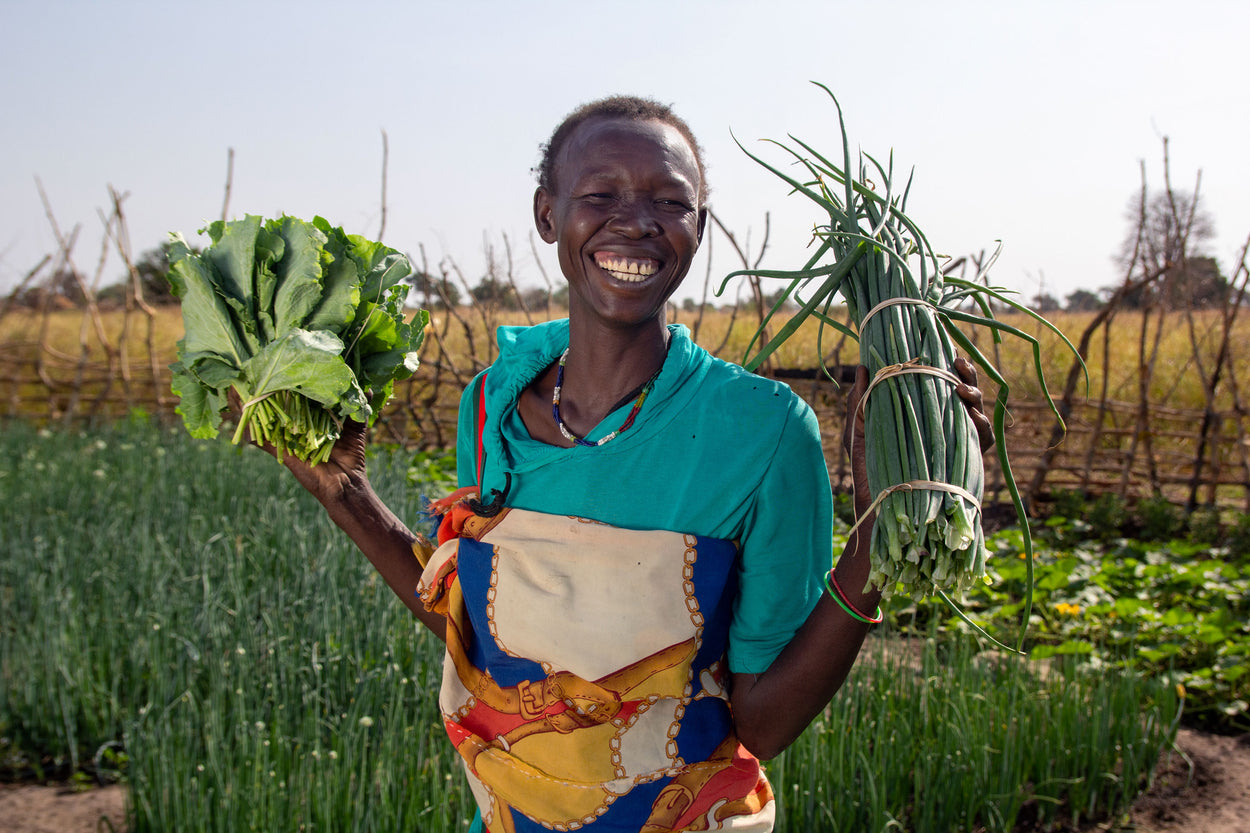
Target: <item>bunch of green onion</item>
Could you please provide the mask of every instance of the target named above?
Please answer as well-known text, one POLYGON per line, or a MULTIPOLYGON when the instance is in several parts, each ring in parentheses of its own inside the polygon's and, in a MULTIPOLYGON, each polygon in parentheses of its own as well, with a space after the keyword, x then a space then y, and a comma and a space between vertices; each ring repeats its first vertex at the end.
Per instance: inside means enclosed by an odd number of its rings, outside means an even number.
POLYGON ((983 493, 984 469, 977 432, 967 411, 953 389, 960 379, 953 373, 954 349, 934 310, 921 296, 906 270, 893 267, 884 251, 865 251, 842 290, 852 318, 858 322, 861 363, 866 366, 873 381, 863 401, 869 486, 877 506, 872 535, 873 569, 869 580, 888 598, 899 587, 920 595, 953 589, 960 592, 985 576, 986 547, 979 517, 983 493))
POLYGON ((1022 311, 1064 338, 1050 323, 983 280, 985 272, 970 281, 943 274, 942 260, 904 210, 911 180, 899 195, 895 193, 892 157, 886 165, 861 152, 856 176, 840 106, 828 87, 818 84, 835 101, 841 129, 841 165, 835 164, 803 141, 790 137, 797 149, 783 142, 773 142, 794 157, 804 173, 797 179, 742 148, 752 158, 823 209, 828 219, 815 225, 816 251, 799 270, 742 270, 727 276, 752 275, 789 281, 749 345, 744 366, 754 371, 809 318, 859 341, 860 362, 868 368, 871 381, 863 401, 869 485, 876 514, 870 549, 872 570, 869 582, 887 597, 897 592, 916 597, 938 593, 962 615, 951 596, 986 578, 986 550, 981 521, 984 467, 978 435, 955 386, 961 381, 952 371, 957 348, 998 385, 992 421, 997 455, 1024 534, 1029 577, 1022 619, 1027 624, 1031 609, 1032 547, 1022 501, 1012 475, 1005 442, 1008 383, 957 324, 988 327, 996 340, 1007 334, 1031 342, 1037 378, 1057 420, 1061 419, 1048 392, 1041 365, 1040 345, 1035 337, 993 317, 992 300, 1022 311), (800 308, 770 340, 755 349, 774 315, 794 299, 800 308), (854 330, 829 314, 839 296, 848 309, 854 330))

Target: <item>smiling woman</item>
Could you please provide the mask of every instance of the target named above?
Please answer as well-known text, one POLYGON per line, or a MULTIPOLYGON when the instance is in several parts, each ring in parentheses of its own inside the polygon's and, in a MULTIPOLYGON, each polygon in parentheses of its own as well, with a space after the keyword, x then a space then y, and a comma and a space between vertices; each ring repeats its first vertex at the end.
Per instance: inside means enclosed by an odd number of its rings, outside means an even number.
MULTIPOLYGON (((600 116, 583 121, 557 150, 559 176, 535 191, 534 220, 543 241, 557 246, 561 270, 569 284, 571 341, 580 345, 576 351, 570 350, 568 374, 575 384, 564 392, 564 419, 573 431, 583 435, 600 422, 617 403, 658 371, 669 338, 663 308, 686 275, 702 235, 706 212, 701 201, 701 179, 695 150, 677 128, 657 120, 631 121, 600 116)), ((551 434, 544 403, 552 401, 556 383, 549 372, 530 388, 521 406, 532 434, 560 445, 562 439, 551 434)))
MULTIPOLYGON (((541 239, 555 247, 571 294, 568 320, 499 330, 500 358, 467 388, 461 402, 457 457, 460 490, 433 506, 441 521, 437 546, 408 530, 375 495, 364 472, 364 432, 349 424, 326 465, 284 461, 366 554, 411 611, 447 642, 440 708, 480 808, 473 830, 687 831, 727 825, 743 831, 771 831, 776 802, 760 762, 789 746, 841 686, 876 615, 878 593, 867 589, 869 528, 861 421, 848 420, 862 526, 831 573, 832 497, 815 415, 790 389, 710 356, 665 317, 666 303, 685 277, 703 236, 706 191, 700 150, 688 128, 669 108, 646 100, 616 97, 586 105, 563 122, 547 145, 532 208, 541 239)), ((863 373, 849 398, 853 410, 867 382, 863 373)))

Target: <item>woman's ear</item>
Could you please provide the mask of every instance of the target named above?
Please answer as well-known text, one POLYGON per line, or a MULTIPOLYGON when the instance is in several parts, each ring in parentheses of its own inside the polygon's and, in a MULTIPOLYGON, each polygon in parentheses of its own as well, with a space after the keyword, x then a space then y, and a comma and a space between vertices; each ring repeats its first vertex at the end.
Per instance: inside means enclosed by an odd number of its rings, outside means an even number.
POLYGON ((553 216, 553 207, 551 195, 546 188, 540 186, 535 191, 533 201, 533 208, 535 225, 541 239, 548 244, 556 242, 556 234, 553 216))

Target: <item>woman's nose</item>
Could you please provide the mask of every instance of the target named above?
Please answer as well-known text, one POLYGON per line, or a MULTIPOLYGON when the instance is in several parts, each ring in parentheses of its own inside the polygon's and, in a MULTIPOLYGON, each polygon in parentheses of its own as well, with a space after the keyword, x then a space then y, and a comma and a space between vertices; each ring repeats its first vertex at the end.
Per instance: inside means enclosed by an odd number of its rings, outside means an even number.
POLYGON ((618 204, 618 209, 613 219, 613 229, 630 237, 639 238, 657 236, 661 233, 662 227, 649 200, 641 199, 621 200, 618 204))

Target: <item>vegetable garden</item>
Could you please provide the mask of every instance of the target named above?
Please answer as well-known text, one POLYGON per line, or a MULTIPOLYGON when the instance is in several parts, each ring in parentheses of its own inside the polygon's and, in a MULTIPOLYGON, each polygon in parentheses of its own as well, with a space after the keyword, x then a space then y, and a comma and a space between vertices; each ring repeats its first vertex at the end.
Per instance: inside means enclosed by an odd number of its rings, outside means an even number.
MULTIPOLYGON (((151 306, 130 257, 120 201, 114 196, 109 235, 129 275, 123 302, 110 308, 96 294, 106 252, 93 279, 74 266, 72 235, 0 305, 0 507, 0 779, 124 781, 130 786, 132 830, 462 830, 471 816, 470 801, 436 714, 440 654, 291 477, 264 455, 176 432, 170 363, 185 401, 195 355, 176 308, 151 306), (17 302, 42 280, 48 287, 35 304, 17 302), (76 302, 50 289, 68 280, 76 302)), ((986 358, 1001 377, 981 380, 989 400, 1011 385, 1011 405, 998 424, 1029 516, 1025 527, 1009 507, 1011 478, 991 459, 983 482, 985 528, 973 534, 988 584, 962 582, 962 605, 971 623, 1011 645, 1022 639, 1027 657, 992 649, 942 602, 897 597, 846 688, 799 742, 768 767, 784 806, 778 830, 975 830, 1074 829, 1091 821, 1122 822, 1183 722, 1222 732, 1250 731, 1250 578, 1250 433, 1240 387, 1250 342, 1240 313, 1249 275, 1243 257, 1223 309, 1122 306, 1131 293, 1177 276, 1134 269, 1101 311, 1053 317, 1080 354, 1035 317, 993 302, 983 256, 937 265, 930 281, 964 289, 1004 325, 957 344, 986 358), (1026 336, 1015 343, 993 337, 1004 328, 1026 336), (1052 409, 1068 424, 1061 437, 1052 409)), ((446 262, 403 305, 400 290, 378 320, 344 301, 328 354, 373 337, 381 383, 396 395, 387 406, 354 387, 356 412, 372 418, 374 486, 415 526, 423 503, 452 489, 456 402, 465 384, 492 360, 494 327, 561 314, 552 303, 508 313, 485 301, 461 307, 444 290, 458 273, 446 262), (408 348, 424 337, 418 368, 408 348)), ((711 299, 671 314, 715 354, 740 362, 762 343, 750 366, 790 382, 821 416, 835 490, 850 482, 840 442, 847 374, 864 357, 885 366, 890 344, 857 345, 851 338, 881 299, 867 296, 817 310, 827 332, 769 340, 817 307, 764 303, 769 277, 718 223, 740 264, 748 300, 715 310, 711 299)), ((244 381, 246 399, 265 395, 246 368, 260 341, 214 378, 244 381)), ((201 435, 213 434, 224 387, 199 391, 201 435)), ((253 229, 279 262, 294 233, 280 224, 253 229)), ((392 251, 380 247, 364 260, 381 287, 392 251)), ((316 232, 341 247, 365 244, 320 221, 316 232)), ((297 315, 277 316, 296 329, 319 314, 314 300, 297 315)), ((199 261, 185 246, 177 256, 187 271, 199 261)), ((916 314, 919 303, 887 312, 898 319, 916 314)), ((254 434, 271 430, 272 414, 253 423, 254 434)))
MULTIPOLYGON (((125 780, 131 789, 133 830, 464 830, 469 799, 437 716, 438 650, 285 471, 260 452, 191 438, 137 418, 130 423, 88 432, 10 423, 0 440, 6 535, 0 543, 0 764, 5 778, 125 780)), ((954 625, 902 607, 890 610, 892 622, 871 642, 846 689, 798 743, 768 767, 785 807, 779 830, 902 829, 1008 831, 1031 823, 1059 829, 1079 821, 1120 817, 1147 781, 1196 695, 1128 659, 1097 628, 1083 598, 1054 590, 1038 616, 1063 623, 1054 638, 1090 640, 1104 664, 1092 666, 1079 651, 1044 663, 981 650, 954 625), (1068 599, 1083 610, 1074 616, 1055 607, 1068 599), (915 628, 935 639, 898 640, 915 628), (1125 673, 1105 674, 1106 666, 1121 662, 1125 673)), ((419 518, 421 493, 443 493, 451 477, 445 457, 381 449, 370 464, 380 493, 409 518, 419 518)), ((990 537, 992 571, 1013 565, 1011 532, 990 537)), ((1244 615, 1231 584, 1211 589, 1231 616, 1244 615)), ((1207 650, 1195 629, 1173 633, 1187 650, 1207 650)), ((1201 620, 1207 612, 1177 593, 1175 610, 1201 620)), ((1150 603, 1122 618, 1145 632, 1150 603)), ((992 621, 996 608, 989 598, 977 609, 992 621)))

